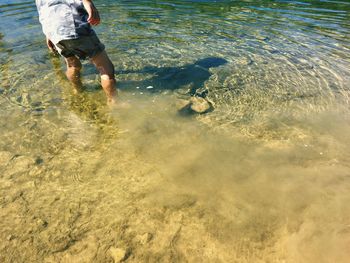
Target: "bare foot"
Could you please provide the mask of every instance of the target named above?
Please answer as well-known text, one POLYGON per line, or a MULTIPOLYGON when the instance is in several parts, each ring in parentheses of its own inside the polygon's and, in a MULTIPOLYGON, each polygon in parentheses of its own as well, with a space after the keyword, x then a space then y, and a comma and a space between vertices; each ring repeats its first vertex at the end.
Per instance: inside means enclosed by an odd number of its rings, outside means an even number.
POLYGON ((73 89, 73 93, 76 95, 82 92, 83 90, 83 89, 82 85, 78 85, 72 84, 73 89))
POLYGON ((131 104, 128 102, 123 100, 122 101, 119 97, 118 100, 115 98, 109 98, 107 101, 108 106, 113 109, 127 109, 131 108, 131 104))
POLYGON ((115 96, 113 97, 108 97, 107 99, 107 103, 109 106, 113 106, 117 104, 117 100, 115 96))

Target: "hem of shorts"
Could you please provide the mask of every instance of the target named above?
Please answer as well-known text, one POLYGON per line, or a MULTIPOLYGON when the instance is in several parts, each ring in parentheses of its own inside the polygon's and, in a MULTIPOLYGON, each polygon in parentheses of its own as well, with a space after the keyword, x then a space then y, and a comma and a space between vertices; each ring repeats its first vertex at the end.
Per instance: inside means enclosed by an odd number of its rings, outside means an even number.
POLYGON ((53 41, 54 44, 57 44, 61 41, 66 40, 70 40, 77 39, 81 36, 77 35, 71 35, 67 36, 63 36, 59 38, 54 39, 50 40, 53 41))

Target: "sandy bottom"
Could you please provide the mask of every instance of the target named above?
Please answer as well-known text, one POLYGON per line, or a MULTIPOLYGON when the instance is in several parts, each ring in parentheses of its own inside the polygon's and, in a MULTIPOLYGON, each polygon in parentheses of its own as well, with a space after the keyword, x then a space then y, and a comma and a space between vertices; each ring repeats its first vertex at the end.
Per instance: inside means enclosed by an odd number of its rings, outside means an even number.
POLYGON ((0 0, 0 42, 0 263, 101 263, 116 262, 139 263, 147 262, 250 263, 350 263, 350 105, 349 1, 211 1, 205 0, 187 1, 124 1, 112 0, 96 1, 103 22, 96 30, 116 69, 117 84, 121 91, 121 97, 130 104, 129 108, 107 108, 96 70, 87 60, 83 62, 84 93, 73 95, 63 71, 65 67, 62 60, 48 55, 34 1, 0 0), (175 100, 189 94, 207 96, 215 105, 214 111, 202 115, 182 116, 177 113, 175 100))
MULTIPOLYGON (((211 129, 209 116, 178 117, 171 102, 172 96, 147 96, 133 101, 130 109, 110 109, 97 107, 87 96, 84 102, 73 99, 67 108, 59 107, 42 115, 19 114, 18 109, 2 101, 8 107, 3 129, 0 156, 0 207, 0 262, 273 262, 348 262, 350 255, 350 177, 349 160, 350 126, 343 118, 335 119, 333 115, 312 116, 297 127, 285 129, 291 137, 275 139, 265 136, 253 139, 244 135, 241 129, 211 129), (335 123, 331 128, 327 124, 330 119, 335 123)), ((273 130, 284 128, 273 126, 273 130)))

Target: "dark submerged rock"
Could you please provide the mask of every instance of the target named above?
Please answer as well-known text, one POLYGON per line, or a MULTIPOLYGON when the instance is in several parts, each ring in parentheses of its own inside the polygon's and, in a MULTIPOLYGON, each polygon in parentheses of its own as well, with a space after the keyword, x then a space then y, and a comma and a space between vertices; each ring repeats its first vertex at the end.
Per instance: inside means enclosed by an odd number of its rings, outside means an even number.
POLYGON ((197 113, 201 114, 209 112, 213 110, 213 103, 206 99, 201 97, 195 96, 194 96, 189 99, 178 99, 176 103, 176 107, 178 111, 182 114, 190 114, 197 113))

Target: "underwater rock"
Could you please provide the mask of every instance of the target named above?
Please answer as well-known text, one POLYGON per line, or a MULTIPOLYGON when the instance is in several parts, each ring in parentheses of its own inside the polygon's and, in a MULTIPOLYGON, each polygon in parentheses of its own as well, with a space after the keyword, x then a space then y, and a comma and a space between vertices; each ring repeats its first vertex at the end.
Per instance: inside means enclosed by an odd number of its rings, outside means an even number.
POLYGON ((112 246, 109 250, 109 252, 115 263, 117 263, 121 262, 126 259, 128 255, 127 256, 127 251, 124 249, 113 247, 112 246))
POLYGON ((257 35, 256 38, 257 39, 261 41, 266 41, 270 40, 270 38, 266 36, 261 35, 257 35))
POLYGON ((182 99, 178 99, 176 102, 176 106, 177 110, 182 111, 186 109, 190 108, 191 104, 191 101, 189 100, 182 99))
POLYGON ((240 64, 245 66, 252 65, 254 62, 251 58, 247 57, 243 57, 237 60, 237 64, 240 64))
POLYGON ((15 236, 11 234, 9 235, 8 235, 6 239, 8 240, 6 241, 10 241, 14 239, 15 237, 15 236))
POLYGON ((192 97, 191 100, 191 109, 196 112, 199 113, 204 113, 208 111, 211 107, 211 104, 206 99, 199 97, 192 97))
POLYGON ((137 52, 137 50, 133 48, 126 51, 126 52, 130 54, 136 54, 137 52))
POLYGON ((152 240, 153 236, 151 233, 145 233, 142 235, 137 235, 135 238, 136 242, 137 242, 143 245, 147 243, 152 240))
POLYGON ((35 165, 39 165, 43 163, 44 161, 41 157, 37 157, 35 160, 35 165))
POLYGON ((13 155, 14 154, 9 153, 11 152, 4 151, 0 151, 0 168, 3 165, 7 164, 11 159, 13 155))
POLYGON ((186 208, 193 207, 197 202, 197 200, 195 196, 184 194, 177 194, 175 199, 172 195, 167 196, 169 197, 164 198, 163 203, 164 208, 169 209, 170 209, 173 211, 181 210, 186 208))
POLYGON ((75 241, 74 241, 72 237, 71 238, 67 232, 65 233, 61 233, 57 235, 49 236, 47 240, 48 244, 48 246, 53 253, 63 252, 73 245, 75 241))
POLYGON ((36 221, 36 227, 40 230, 42 230, 48 226, 48 222, 40 218, 39 217, 36 221))
POLYGON ((24 156, 18 155, 16 155, 12 157, 8 167, 9 171, 8 175, 12 175, 18 173, 28 172, 28 169, 33 165, 34 161, 32 158, 24 156))
POLYGON ((211 102, 201 97, 192 97, 189 99, 178 99, 176 103, 176 106, 177 110, 183 113, 204 113, 208 112, 213 109, 213 106, 211 102))

